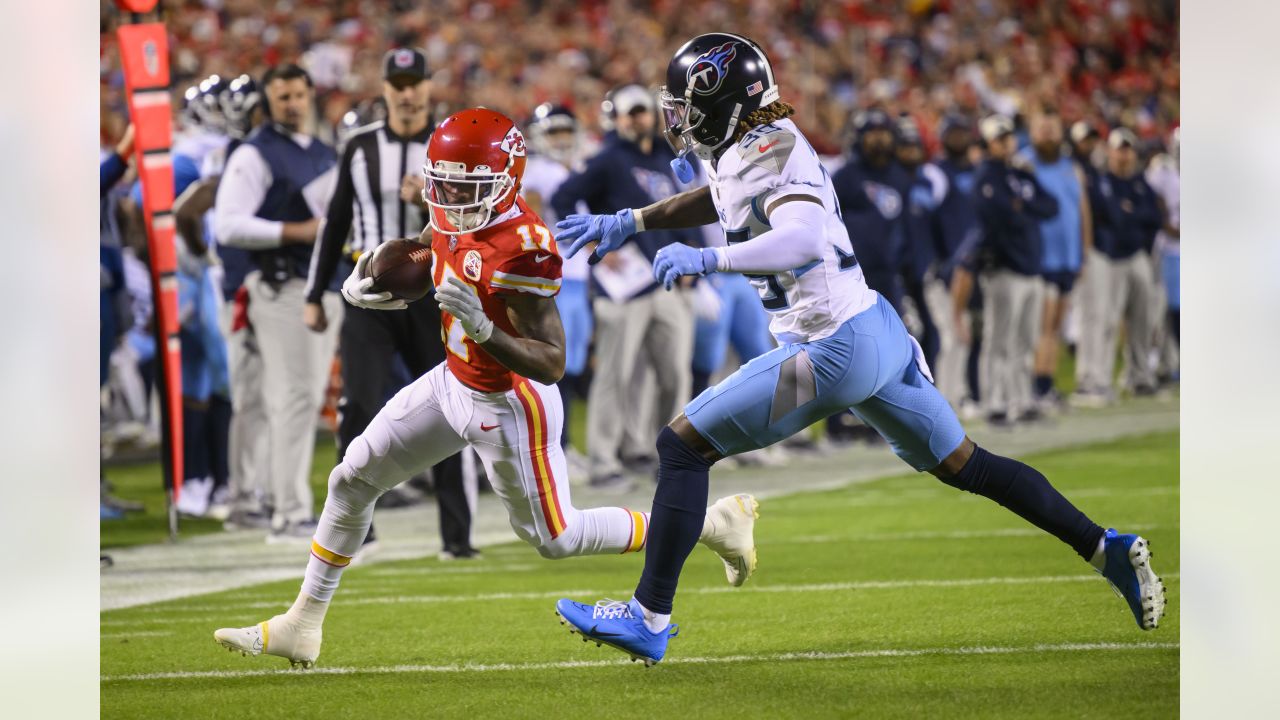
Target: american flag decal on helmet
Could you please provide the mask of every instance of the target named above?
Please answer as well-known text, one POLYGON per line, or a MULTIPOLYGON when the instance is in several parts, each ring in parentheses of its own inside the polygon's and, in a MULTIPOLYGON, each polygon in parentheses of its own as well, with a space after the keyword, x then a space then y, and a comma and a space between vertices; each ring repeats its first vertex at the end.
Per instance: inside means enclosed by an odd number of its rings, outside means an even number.
POLYGON ((749 86, 746 91, 748 97, 755 96, 763 91, 763 85, 762 81, 757 81, 749 86))

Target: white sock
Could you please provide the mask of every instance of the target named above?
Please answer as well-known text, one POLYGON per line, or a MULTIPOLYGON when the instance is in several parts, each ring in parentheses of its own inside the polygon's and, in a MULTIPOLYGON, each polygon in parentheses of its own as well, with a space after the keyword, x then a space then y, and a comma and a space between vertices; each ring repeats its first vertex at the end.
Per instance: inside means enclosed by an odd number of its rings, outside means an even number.
POLYGON ((327 602, 331 599, 339 584, 340 578, 346 566, 336 567, 313 554, 309 558, 302 586, 302 592, 322 602, 327 602))
POLYGON ((654 613, 646 608, 637 601, 637 605, 641 608, 643 616, 643 620, 648 630, 653 633, 659 633, 667 629, 670 624, 670 615, 654 613))
POLYGON ((302 593, 326 603, 330 601, 338 586, 341 575, 351 561, 351 557, 328 551, 313 539, 310 555, 302 585, 302 593))
POLYGON ((1100 572, 1105 568, 1106 557, 1105 556, 1105 535, 1099 539, 1097 548, 1089 562, 1095 568, 1100 572))
POLYGON ((303 628, 312 629, 321 627, 329 604, 328 602, 315 599, 302 591, 291 607, 285 614, 303 628))

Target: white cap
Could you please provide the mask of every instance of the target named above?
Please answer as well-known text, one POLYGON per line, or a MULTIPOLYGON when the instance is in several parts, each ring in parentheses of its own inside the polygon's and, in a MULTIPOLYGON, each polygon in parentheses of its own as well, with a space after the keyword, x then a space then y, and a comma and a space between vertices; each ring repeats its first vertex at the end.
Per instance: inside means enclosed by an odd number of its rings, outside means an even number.
POLYGON ((606 113, 611 113, 615 116, 629 114, 637 108, 642 108, 651 112, 655 112, 655 99, 652 93, 642 86, 637 84, 630 84, 621 87, 614 91, 606 101, 606 105, 612 105, 604 108, 606 113))
POLYGON ((1070 137, 1073 143, 1078 144, 1090 136, 1100 136, 1095 127, 1084 120, 1081 120, 1074 123, 1070 129, 1070 137))
POLYGON ((984 141, 991 142, 1005 135, 1013 133, 1014 127, 1012 120, 1005 116, 996 114, 986 117, 979 124, 980 133, 984 141))
POLYGON ((1127 128, 1121 127, 1117 127, 1110 132, 1107 142, 1110 148, 1117 149, 1123 145, 1127 145, 1132 148, 1136 149, 1138 145, 1138 140, 1135 134, 1127 128))

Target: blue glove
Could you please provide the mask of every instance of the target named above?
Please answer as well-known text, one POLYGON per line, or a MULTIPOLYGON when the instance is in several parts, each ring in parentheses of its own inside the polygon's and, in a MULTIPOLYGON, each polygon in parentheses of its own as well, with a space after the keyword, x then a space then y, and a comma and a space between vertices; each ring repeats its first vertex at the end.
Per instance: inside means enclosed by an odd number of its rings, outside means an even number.
POLYGON ((599 258, 619 248, 625 240, 635 233, 635 222, 632 209, 623 209, 612 215, 572 214, 556 222, 556 243, 564 249, 566 241, 568 245, 564 252, 564 257, 571 258, 589 242, 599 242, 594 252, 599 258))
POLYGON ((654 262, 654 278, 662 283, 667 290, 671 289, 677 278, 686 275, 703 275, 715 272, 717 267, 716 253, 710 248, 696 248, 681 244, 672 244, 662 248, 657 252, 654 262))

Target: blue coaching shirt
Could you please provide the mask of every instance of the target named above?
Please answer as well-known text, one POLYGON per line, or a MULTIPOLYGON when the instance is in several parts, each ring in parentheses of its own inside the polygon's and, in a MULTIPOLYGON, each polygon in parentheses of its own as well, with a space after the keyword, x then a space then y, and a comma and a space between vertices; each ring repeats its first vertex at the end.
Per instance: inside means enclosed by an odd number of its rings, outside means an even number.
POLYGON ((1037 180, 1046 192, 1054 197, 1059 207, 1058 214, 1039 223, 1042 242, 1041 270, 1047 273, 1058 272, 1078 272, 1082 264, 1083 241, 1080 213, 1081 187, 1075 163, 1068 157, 1064 155, 1051 162, 1044 161, 1029 147, 1022 155, 1030 162, 1037 180))

